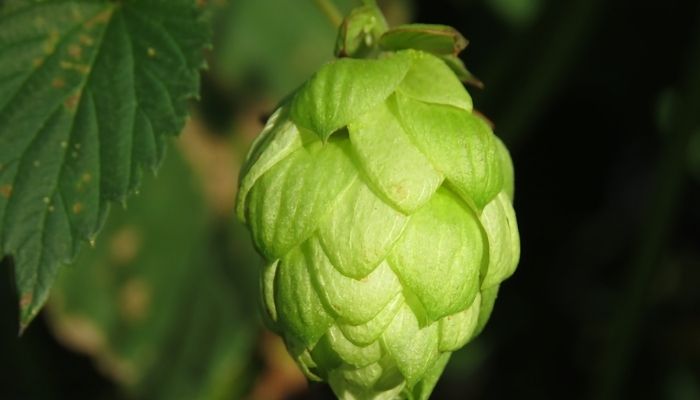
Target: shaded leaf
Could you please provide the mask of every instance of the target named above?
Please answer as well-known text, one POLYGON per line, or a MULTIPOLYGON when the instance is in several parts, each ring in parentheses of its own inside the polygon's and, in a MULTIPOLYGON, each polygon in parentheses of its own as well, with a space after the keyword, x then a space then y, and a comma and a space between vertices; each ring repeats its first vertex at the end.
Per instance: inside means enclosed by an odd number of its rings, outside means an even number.
POLYGON ((74 258, 81 241, 94 239, 106 215, 109 200, 123 201, 139 187, 143 168, 155 169, 163 158, 167 136, 178 134, 185 121, 187 100, 198 93, 198 70, 203 64, 202 50, 208 39, 208 29, 200 19, 200 10, 189 0, 157 0, 118 2, 105 1, 43 1, 13 0, 0 7, 0 140, 0 254, 15 257, 17 288, 20 294, 21 324, 25 328, 44 303, 58 266, 74 258))

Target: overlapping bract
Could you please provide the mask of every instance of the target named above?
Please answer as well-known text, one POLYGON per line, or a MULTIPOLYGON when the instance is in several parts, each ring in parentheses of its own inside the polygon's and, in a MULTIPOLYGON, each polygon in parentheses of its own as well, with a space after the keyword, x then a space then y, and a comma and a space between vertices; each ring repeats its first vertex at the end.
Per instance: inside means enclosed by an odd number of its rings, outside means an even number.
POLYGON ((340 59, 326 65, 274 114, 252 148, 242 172, 237 209, 238 217, 249 225, 256 245, 267 261, 261 281, 264 310, 271 327, 283 336, 291 353, 309 378, 327 380, 341 399, 427 398, 452 352, 463 346, 482 329, 490 314, 500 282, 512 274, 519 260, 519 239, 512 205, 513 175, 509 154, 485 121, 472 112, 472 99, 451 70, 438 58, 422 51, 404 50, 379 59, 340 59))

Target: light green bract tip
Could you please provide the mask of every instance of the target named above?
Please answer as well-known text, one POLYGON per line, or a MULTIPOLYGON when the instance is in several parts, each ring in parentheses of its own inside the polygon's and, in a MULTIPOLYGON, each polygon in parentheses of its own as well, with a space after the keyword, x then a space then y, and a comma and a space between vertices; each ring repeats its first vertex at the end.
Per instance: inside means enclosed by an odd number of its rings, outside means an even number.
POLYGON ((344 21, 337 53, 346 56, 326 64, 275 112, 252 147, 241 173, 236 215, 249 226, 255 244, 267 262, 260 276, 264 315, 270 327, 282 336, 290 352, 309 379, 327 381, 340 399, 427 399, 452 353, 472 340, 483 328, 491 313, 500 283, 514 272, 520 256, 519 236, 513 207, 513 169, 508 151, 482 118, 472 111, 472 100, 457 76, 473 78, 449 49, 461 50, 467 41, 448 26, 412 25, 387 30, 376 9, 362 17, 362 9, 344 21), (378 25, 355 27, 351 18, 378 25))

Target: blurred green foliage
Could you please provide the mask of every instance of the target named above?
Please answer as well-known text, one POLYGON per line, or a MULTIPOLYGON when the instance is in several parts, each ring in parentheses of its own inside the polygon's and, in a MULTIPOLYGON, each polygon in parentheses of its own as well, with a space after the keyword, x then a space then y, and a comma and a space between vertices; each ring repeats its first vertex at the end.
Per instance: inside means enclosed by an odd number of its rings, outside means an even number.
MULTIPOLYGON (((311 75, 319 65, 333 57, 336 30, 311 0, 296 1, 280 0, 233 0, 219 21, 220 29, 214 52, 213 72, 223 83, 239 91, 238 96, 245 94, 257 97, 270 97, 278 100, 293 90, 311 75)), ((352 0, 340 0, 335 3, 344 14, 356 3, 352 0)))
MULTIPOLYGON (((257 322, 250 290, 240 290, 232 282, 237 281, 243 288, 257 285, 246 270, 255 264, 256 256, 244 235, 235 238, 239 245, 233 254, 235 263, 225 254, 231 247, 216 245, 212 218, 201 195, 201 186, 178 151, 171 151, 157 178, 150 178, 141 194, 130 201, 127 209, 115 209, 94 248, 82 252, 77 262, 61 275, 53 291, 49 309, 50 322, 59 340, 76 350, 87 353, 95 359, 99 368, 137 398, 160 399, 226 399, 239 397, 248 389, 250 377, 256 372, 249 367, 257 322)), ((243 233, 239 227, 231 227, 237 233, 243 233)))
POLYGON ((483 3, 489 7, 509 24, 516 28, 522 28, 533 23, 538 16, 545 0, 490 0, 483 3))

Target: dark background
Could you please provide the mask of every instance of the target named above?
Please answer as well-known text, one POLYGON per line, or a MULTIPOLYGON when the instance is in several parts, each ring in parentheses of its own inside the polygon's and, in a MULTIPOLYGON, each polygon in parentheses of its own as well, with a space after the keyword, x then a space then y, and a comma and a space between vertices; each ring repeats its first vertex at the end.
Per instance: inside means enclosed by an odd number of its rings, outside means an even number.
MULTIPOLYGON (((489 325, 477 340, 455 355, 434 393, 434 399, 700 399, 700 105, 700 1, 565 0, 499 1, 499 8, 487 1, 413 1, 413 21, 453 25, 471 41, 462 58, 487 87, 482 91, 470 89, 476 108, 495 122, 495 131, 511 150, 516 172, 515 206, 522 240, 522 258, 516 274, 503 284, 489 325), (533 6, 524 11, 518 7, 526 3, 533 6)), ((0 399, 122 399, 122 391, 94 368, 89 358, 67 350, 55 341, 44 318, 38 318, 22 338, 17 339, 16 301, 9 272, 0 278, 0 399)), ((270 108, 249 107, 255 85, 234 92, 209 72, 205 77, 203 100, 195 106, 219 132, 226 131, 233 118, 254 109, 261 119, 270 108)), ((290 393, 288 398, 332 399, 326 387, 313 384, 308 391, 290 393)), ((9 271, 11 261, 5 260, 1 269, 9 271)), ((259 362, 251 361, 251 369, 259 368, 259 362)))

